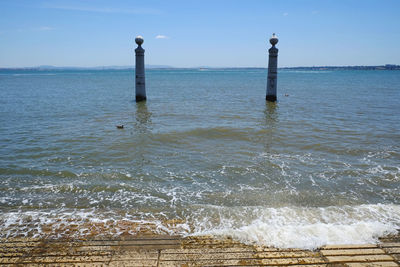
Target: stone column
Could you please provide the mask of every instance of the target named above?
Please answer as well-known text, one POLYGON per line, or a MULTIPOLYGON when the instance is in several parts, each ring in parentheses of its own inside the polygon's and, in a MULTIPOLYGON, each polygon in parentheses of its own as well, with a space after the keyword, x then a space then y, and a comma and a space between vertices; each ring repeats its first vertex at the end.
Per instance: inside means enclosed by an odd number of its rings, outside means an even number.
POLYGON ((268 74, 266 100, 268 101, 275 102, 277 99, 277 65, 278 49, 274 46, 278 43, 278 39, 274 33, 270 39, 271 40, 269 40, 272 46, 269 50, 268 74))
POLYGON ((143 101, 147 100, 146 99, 145 80, 145 71, 144 58, 144 54, 145 50, 142 47, 143 41, 144 41, 142 36, 136 36, 135 41, 138 46, 135 50, 136 57, 135 74, 135 79, 136 87, 135 85, 136 95, 136 102, 143 101))

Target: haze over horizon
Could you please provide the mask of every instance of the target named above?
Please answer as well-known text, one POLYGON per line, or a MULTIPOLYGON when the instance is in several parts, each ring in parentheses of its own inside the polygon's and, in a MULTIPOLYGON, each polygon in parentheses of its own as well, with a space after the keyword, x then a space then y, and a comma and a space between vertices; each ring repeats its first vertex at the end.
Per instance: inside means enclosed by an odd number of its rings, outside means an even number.
POLYGON ((141 35, 145 38, 143 46, 146 50, 146 65, 166 65, 176 67, 266 67, 268 59, 269 38, 274 31, 279 37, 279 67, 314 66, 343 66, 400 64, 400 54, 398 50, 400 43, 400 32, 398 28, 398 13, 400 2, 393 0, 379 1, 375 0, 359 1, 319 1, 315 0, 253 1, 167 1, 102 1, 33 1, 19 0, 0 2, 0 67, 30 67, 44 65, 84 67, 105 66, 134 66, 135 35, 141 35))

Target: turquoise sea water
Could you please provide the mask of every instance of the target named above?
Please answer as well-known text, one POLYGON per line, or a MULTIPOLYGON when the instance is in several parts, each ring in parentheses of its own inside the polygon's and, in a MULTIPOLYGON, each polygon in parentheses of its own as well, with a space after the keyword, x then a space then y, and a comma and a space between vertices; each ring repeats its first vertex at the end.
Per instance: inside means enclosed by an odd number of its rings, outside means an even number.
POLYGON ((374 242, 379 236, 394 232, 400 228, 400 71, 278 71, 278 103, 265 103, 267 70, 263 69, 186 69, 182 70, 147 70, 146 77, 148 102, 134 103, 134 74, 132 70, 67 71, 0 71, 0 236, 44 236, 43 228, 50 227, 56 237, 69 234, 58 230, 63 223, 73 221, 78 224, 103 223, 109 226, 110 233, 115 234, 119 222, 137 222, 155 224, 157 231, 187 235, 212 234, 216 236, 230 236, 243 242, 277 246, 311 248, 325 244, 374 242), (167 224, 170 219, 177 219, 181 223, 167 224), (116 129, 118 124, 124 124, 124 129, 116 129))

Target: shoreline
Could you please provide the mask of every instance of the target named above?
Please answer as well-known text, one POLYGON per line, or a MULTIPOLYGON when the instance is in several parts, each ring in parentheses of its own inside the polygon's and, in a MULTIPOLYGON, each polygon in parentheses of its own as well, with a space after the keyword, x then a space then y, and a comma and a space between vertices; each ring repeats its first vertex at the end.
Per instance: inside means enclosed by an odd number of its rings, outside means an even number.
POLYGON ((272 225, 261 229, 248 226, 248 229, 234 228, 218 229, 207 231, 196 228, 196 225, 182 219, 158 220, 153 221, 143 220, 129 220, 125 219, 117 220, 112 219, 96 220, 92 218, 70 219, 60 218, 54 221, 44 223, 35 219, 29 218, 24 221, 15 221, 2 228, 0 240, 61 240, 91 240, 95 239, 110 240, 121 240, 143 236, 178 236, 183 239, 207 235, 217 240, 224 239, 231 239, 247 245, 274 247, 282 249, 292 249, 315 250, 324 245, 351 244, 375 244, 387 238, 391 239, 399 235, 399 229, 393 228, 389 231, 377 231, 373 232, 363 224, 357 228, 357 233, 360 237, 355 236, 354 231, 348 231, 347 223, 343 220, 333 229, 327 226, 321 230, 321 226, 315 228, 313 233, 308 227, 297 226, 295 233, 291 226, 277 228, 272 225))

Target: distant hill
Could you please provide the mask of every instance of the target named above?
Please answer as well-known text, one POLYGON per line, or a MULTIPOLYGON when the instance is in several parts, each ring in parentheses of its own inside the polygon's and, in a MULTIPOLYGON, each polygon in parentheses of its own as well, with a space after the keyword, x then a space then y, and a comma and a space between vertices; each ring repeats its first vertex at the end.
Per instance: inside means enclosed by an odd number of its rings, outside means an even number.
POLYGON ((386 64, 387 65, 367 66, 323 66, 303 67, 288 67, 280 68, 280 69, 301 70, 400 70, 400 65, 386 64))
MULTIPOLYGON (((45 65, 41 65, 39 66, 29 67, 9 68, 0 68, 0 70, 5 70, 5 69, 9 70, 13 69, 32 70, 115 70, 130 69, 134 69, 134 66, 107 66, 87 67, 80 67, 60 66, 45 65)), ((146 65, 146 68, 151 69, 168 69, 173 68, 173 67, 166 65, 146 65)))

